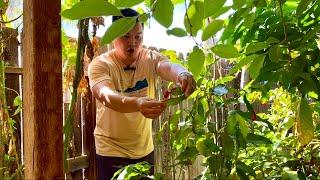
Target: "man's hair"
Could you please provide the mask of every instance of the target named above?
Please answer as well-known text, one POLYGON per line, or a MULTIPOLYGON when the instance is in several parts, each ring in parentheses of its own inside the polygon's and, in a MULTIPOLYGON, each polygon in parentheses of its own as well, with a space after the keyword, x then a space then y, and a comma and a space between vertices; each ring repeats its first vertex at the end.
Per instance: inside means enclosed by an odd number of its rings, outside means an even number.
MULTIPOLYGON (((113 22, 121 18, 126 17, 132 17, 140 15, 138 12, 130 8, 124 8, 126 9, 121 9, 120 12, 121 12, 123 16, 112 16, 112 22, 113 22)), ((138 20, 137 21, 138 23, 138 20)))

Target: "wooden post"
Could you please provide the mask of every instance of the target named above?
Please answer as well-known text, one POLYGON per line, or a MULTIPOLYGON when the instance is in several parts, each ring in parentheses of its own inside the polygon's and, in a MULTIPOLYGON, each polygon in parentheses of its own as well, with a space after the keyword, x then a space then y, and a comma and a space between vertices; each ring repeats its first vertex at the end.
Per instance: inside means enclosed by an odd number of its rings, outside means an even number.
POLYGON ((25 179, 60 179, 64 178, 63 167, 63 140, 62 85, 61 29, 61 18, 59 14, 61 7, 61 0, 55 0, 46 1, 40 0, 24 0, 23 15, 24 28, 23 37, 23 49, 24 73, 23 79, 24 89, 23 101, 24 115, 24 127, 25 173, 25 179))
MULTIPOLYGON (((96 108, 95 105, 95 100, 88 85, 87 89, 87 93, 84 99, 83 103, 85 106, 85 133, 85 137, 84 135, 85 141, 85 152, 89 157, 89 168, 85 170, 85 174, 86 178, 91 179, 96 179, 96 170, 95 147, 94 136, 93 134, 96 122, 95 119, 96 108)), ((89 82, 88 77, 86 77, 87 82, 89 82)))

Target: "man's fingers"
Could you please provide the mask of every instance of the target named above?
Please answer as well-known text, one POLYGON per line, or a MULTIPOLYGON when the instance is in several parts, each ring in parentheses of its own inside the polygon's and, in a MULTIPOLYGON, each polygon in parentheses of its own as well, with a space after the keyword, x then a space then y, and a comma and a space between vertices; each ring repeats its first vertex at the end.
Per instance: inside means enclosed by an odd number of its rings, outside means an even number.
POLYGON ((181 83, 181 88, 182 92, 185 92, 187 87, 188 79, 187 77, 183 76, 180 85, 181 83))
POLYGON ((146 108, 148 109, 144 109, 142 112, 145 114, 153 114, 162 113, 164 109, 162 108, 146 108))
POLYGON ((144 107, 150 107, 148 108, 157 107, 165 107, 165 103, 160 101, 149 101, 144 103, 144 107))

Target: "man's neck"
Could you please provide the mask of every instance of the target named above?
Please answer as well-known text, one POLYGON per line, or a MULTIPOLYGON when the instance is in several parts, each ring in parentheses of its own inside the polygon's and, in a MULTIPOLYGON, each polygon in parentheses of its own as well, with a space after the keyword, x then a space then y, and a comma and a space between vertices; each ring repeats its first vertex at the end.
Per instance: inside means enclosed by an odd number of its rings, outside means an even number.
POLYGON ((136 57, 127 57, 127 56, 116 51, 115 52, 116 59, 120 61, 127 66, 131 65, 136 59, 136 57))

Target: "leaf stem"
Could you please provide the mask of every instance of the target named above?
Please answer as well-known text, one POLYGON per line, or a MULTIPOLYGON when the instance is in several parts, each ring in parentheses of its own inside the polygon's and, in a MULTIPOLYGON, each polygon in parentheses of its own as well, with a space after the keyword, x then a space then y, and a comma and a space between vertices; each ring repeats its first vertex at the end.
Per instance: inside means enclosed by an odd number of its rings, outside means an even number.
POLYGON ((292 59, 291 58, 291 48, 288 41, 288 28, 284 18, 282 4, 281 5, 281 0, 278 0, 280 10, 281 20, 283 25, 285 38, 284 38, 283 42, 285 42, 287 44, 289 53, 289 63, 291 64, 292 59))

